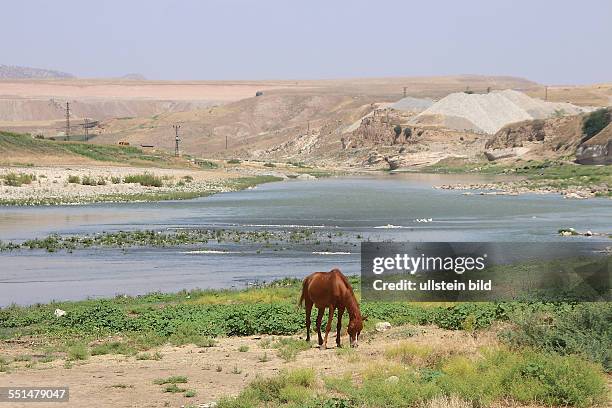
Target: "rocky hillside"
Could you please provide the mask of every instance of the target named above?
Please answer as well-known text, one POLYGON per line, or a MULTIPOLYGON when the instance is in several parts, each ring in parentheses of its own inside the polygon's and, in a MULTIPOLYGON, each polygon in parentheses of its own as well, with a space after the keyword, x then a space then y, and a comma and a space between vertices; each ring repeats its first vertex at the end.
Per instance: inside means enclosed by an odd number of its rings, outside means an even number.
POLYGON ((36 68, 28 67, 5 65, 0 64, 0 79, 59 79, 74 78, 74 75, 59 71, 36 68))
POLYGON ((610 124, 611 109, 603 109, 598 111, 572 116, 539 120, 530 120, 512 124, 505 126, 486 142, 487 156, 491 160, 517 156, 536 159, 566 157, 576 155, 577 162, 584 164, 612 164, 611 150, 612 128, 610 124))

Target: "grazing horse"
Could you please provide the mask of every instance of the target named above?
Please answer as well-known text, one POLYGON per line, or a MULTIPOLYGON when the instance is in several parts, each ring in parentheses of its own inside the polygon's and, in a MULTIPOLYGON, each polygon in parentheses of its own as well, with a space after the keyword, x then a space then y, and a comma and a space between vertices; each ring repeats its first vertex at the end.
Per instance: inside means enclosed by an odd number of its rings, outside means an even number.
POLYGON ((338 309, 336 345, 341 348, 341 332, 342 318, 345 308, 349 314, 349 320, 348 331, 351 347, 357 347, 360 333, 363 328, 363 321, 367 319, 362 316, 352 288, 348 280, 339 269, 334 269, 329 272, 315 272, 304 279, 299 304, 305 303, 307 336, 306 340, 310 342, 311 313, 313 304, 317 306, 318 312, 316 323, 319 346, 327 347, 327 341, 334 315, 334 309, 338 309), (330 307, 324 340, 321 333, 321 323, 326 307, 330 307))

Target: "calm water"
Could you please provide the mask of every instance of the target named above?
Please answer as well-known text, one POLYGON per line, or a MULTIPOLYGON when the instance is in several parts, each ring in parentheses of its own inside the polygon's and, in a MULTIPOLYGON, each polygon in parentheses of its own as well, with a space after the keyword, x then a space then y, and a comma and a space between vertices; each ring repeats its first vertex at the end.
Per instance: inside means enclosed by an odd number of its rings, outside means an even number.
MULTIPOLYGON (((100 204, 83 206, 0 208, 0 240, 16 241, 53 234, 76 234, 135 229, 193 228, 272 229, 287 230, 309 226, 321 231, 358 233, 372 240, 419 241, 558 241, 557 229, 565 227, 608 233, 612 232, 612 202, 606 199, 568 200, 556 195, 492 196, 464 196, 461 191, 435 190, 431 185, 467 181, 465 176, 404 174, 375 177, 330 178, 313 181, 293 181, 261 185, 255 189, 180 202, 117 204, 100 204)), ((49 254, 41 251, 0 252, 0 306, 15 302, 20 304, 123 294, 138 294, 154 291, 175 291, 185 288, 242 286, 248 282, 266 280, 287 276, 301 277, 315 270, 328 270, 336 266, 348 273, 359 273, 359 247, 344 246, 334 254, 313 254, 313 248, 296 246, 283 251, 258 251, 255 244, 237 246, 224 254, 194 253, 184 248, 131 248, 126 251, 110 249, 78 250, 71 254, 61 252, 49 254)), ((474 182, 491 180, 480 176, 469 179, 474 182)))

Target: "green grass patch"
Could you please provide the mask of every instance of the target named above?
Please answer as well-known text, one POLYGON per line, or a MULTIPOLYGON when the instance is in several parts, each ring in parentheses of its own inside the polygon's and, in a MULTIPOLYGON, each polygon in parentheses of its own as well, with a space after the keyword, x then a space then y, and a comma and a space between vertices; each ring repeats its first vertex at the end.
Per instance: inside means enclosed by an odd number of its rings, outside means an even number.
POLYGON ((11 172, 4 175, 0 176, 0 180, 2 180, 4 185, 16 187, 20 187, 25 184, 31 184, 34 179, 35 181, 36 176, 32 174, 20 173, 11 172))
POLYGON ((189 379, 185 376, 173 376, 166 378, 162 378, 154 380, 154 384, 158 385, 175 384, 180 384, 187 383, 189 379))
POLYGON ((139 184, 145 186, 162 187, 163 183, 161 178, 150 173, 144 172, 146 173, 134 175, 129 175, 124 177, 123 180, 124 183, 132 183, 139 184))

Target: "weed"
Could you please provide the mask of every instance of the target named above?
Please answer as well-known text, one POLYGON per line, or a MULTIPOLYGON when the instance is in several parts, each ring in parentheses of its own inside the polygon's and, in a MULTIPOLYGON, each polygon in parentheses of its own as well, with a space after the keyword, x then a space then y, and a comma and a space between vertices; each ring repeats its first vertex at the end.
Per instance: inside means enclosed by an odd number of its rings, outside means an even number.
POLYGON ((239 353, 240 352, 248 352, 249 350, 249 346, 245 345, 243 345, 238 348, 239 353))
POLYGON ((175 384, 180 384, 187 383, 189 379, 185 376, 173 376, 166 378, 162 378, 154 380, 154 384, 158 385, 175 384))
POLYGON ((80 184, 81 182, 80 177, 77 175, 69 175, 68 178, 68 183, 75 184, 80 184))
POLYGON ((135 183, 139 184, 143 186, 148 186, 161 187, 163 184, 162 179, 152 174, 146 172, 138 175, 129 175, 124 177, 123 182, 126 183, 135 183))
POLYGON ((68 360, 71 361, 85 360, 89 358, 89 353, 85 344, 78 343, 74 345, 70 347, 69 347, 67 352, 68 360))

